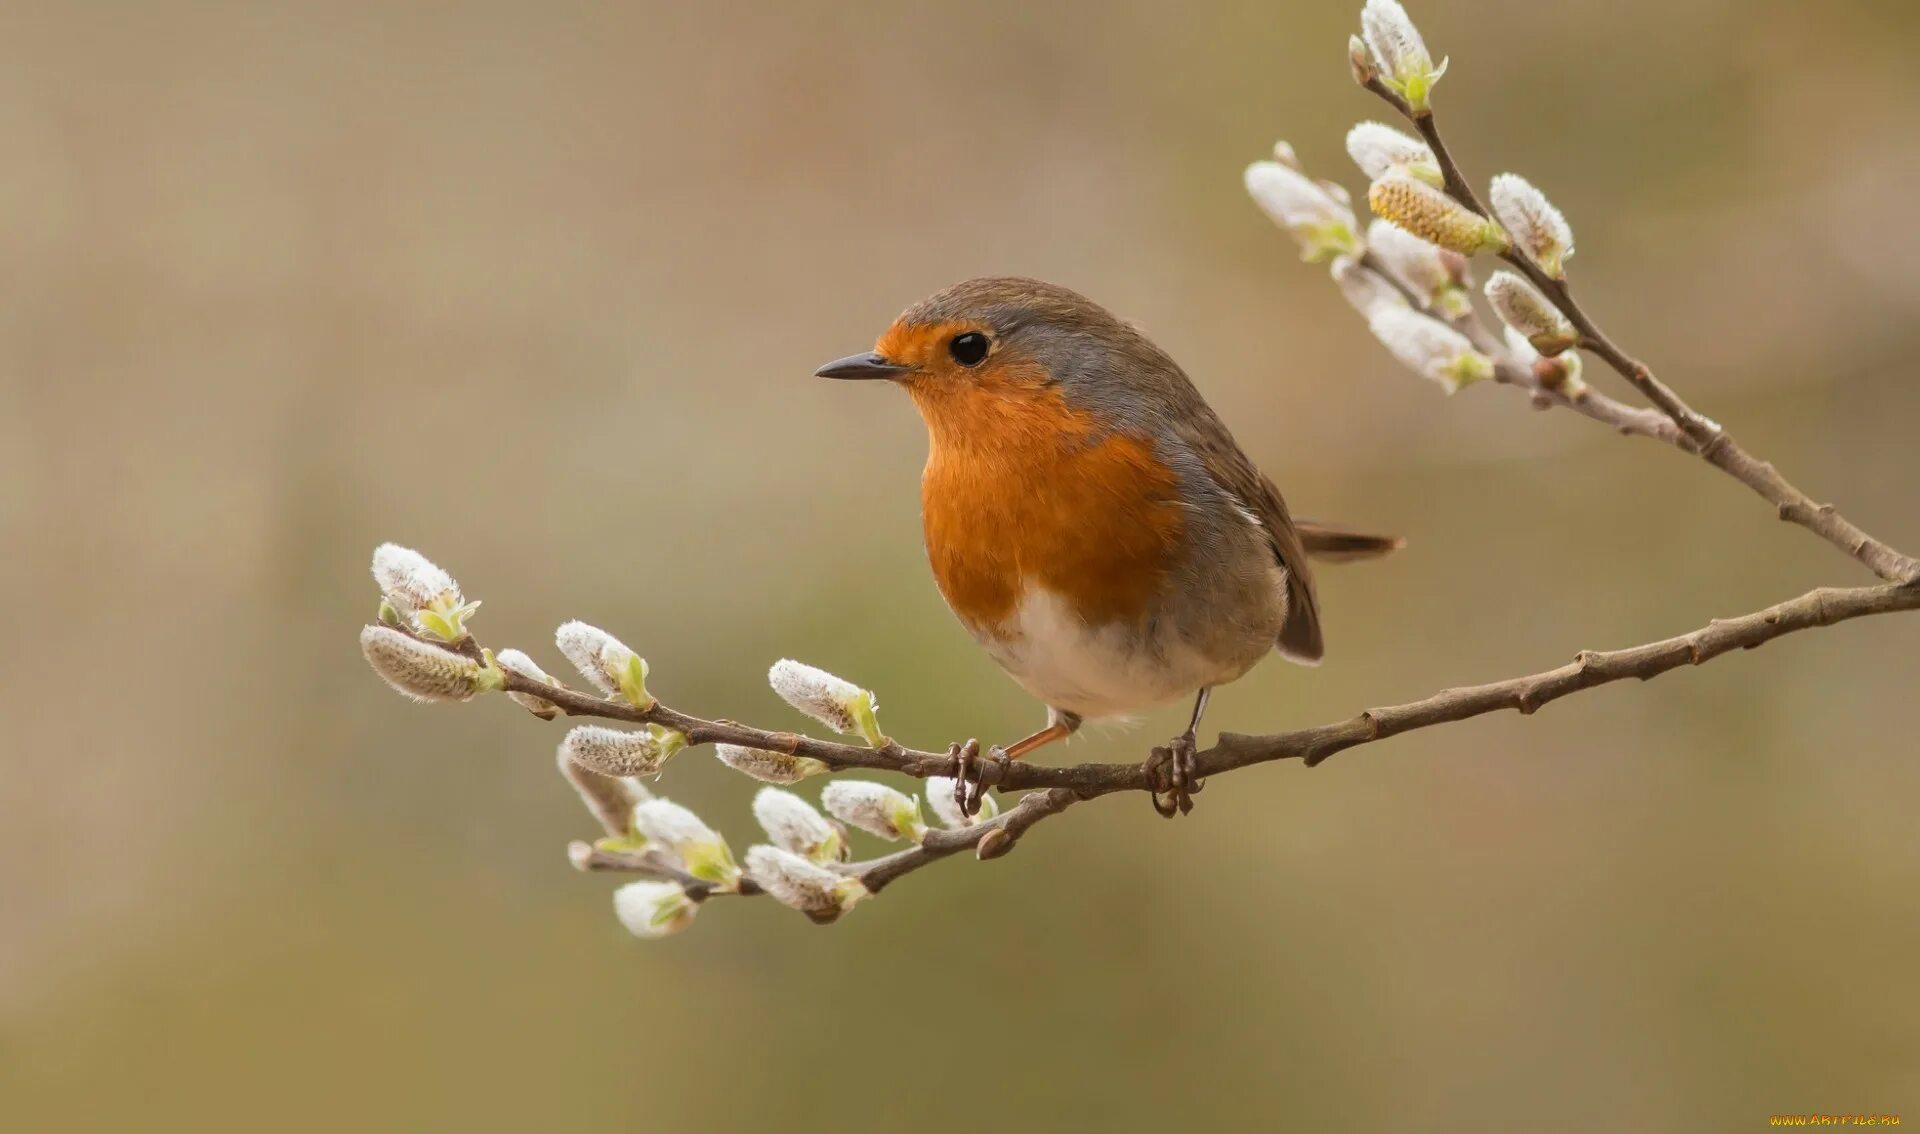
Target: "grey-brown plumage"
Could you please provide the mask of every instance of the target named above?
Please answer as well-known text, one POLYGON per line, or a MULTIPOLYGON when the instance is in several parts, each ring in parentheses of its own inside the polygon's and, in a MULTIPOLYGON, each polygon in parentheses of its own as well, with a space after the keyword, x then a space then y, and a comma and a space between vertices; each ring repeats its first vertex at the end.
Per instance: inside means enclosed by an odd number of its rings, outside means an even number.
MULTIPOLYGON (((1285 615, 1274 642, 1289 659, 1309 664, 1322 660, 1326 645, 1308 557, 1309 546, 1275 485, 1252 463, 1179 365, 1140 331, 1077 292, 1043 281, 1020 277, 986 277, 954 285, 910 308, 901 319, 929 325, 975 321, 994 330, 1007 357, 1024 356, 1040 361, 1070 399, 1120 428, 1139 429, 1167 448, 1170 463, 1185 464, 1184 455, 1197 457, 1202 475, 1257 522, 1274 559, 1284 573, 1285 615)), ((1342 559, 1364 558, 1397 549, 1401 541, 1313 524, 1311 550, 1342 559)))

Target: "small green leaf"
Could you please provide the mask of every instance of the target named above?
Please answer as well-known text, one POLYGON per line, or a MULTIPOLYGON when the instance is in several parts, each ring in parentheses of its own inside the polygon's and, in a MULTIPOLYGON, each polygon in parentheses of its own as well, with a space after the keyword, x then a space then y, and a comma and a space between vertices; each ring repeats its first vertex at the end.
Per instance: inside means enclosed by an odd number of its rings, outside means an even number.
POLYGON ((662 725, 651 724, 649 730, 660 750, 660 763, 687 747, 688 741, 686 734, 662 725))
POLYGON ((633 854, 642 853, 648 849, 649 843, 645 836, 635 831, 624 836, 609 836, 598 839, 593 844, 596 850, 611 854, 633 854))
POLYGON ((728 890, 737 888, 740 872, 727 846, 723 843, 702 843, 680 847, 689 875, 728 890))
POLYGON ((482 649, 483 665, 475 680, 475 692, 495 692, 503 690, 505 686, 505 673, 498 665, 491 649, 482 649))
POLYGON ((877 703, 871 691, 862 690, 848 702, 847 707, 854 720, 855 730, 871 747, 882 747, 888 742, 877 721, 877 703))
POLYGON ((925 837, 928 828, 921 813, 918 796, 906 797, 906 801, 895 806, 890 818, 893 825, 907 840, 918 843, 925 837))
POLYGON ((808 857, 817 863, 824 864, 841 861, 846 845, 846 841, 843 835, 836 829, 824 840, 812 848, 808 857))
POLYGON ((625 666, 618 674, 618 687, 623 696, 636 708, 648 708, 654 703, 654 699, 648 694, 645 683, 650 670, 644 658, 637 655, 630 655, 625 666))
POLYGON ((1357 255, 1362 251, 1360 240, 1351 226, 1341 221, 1332 221, 1323 224, 1305 227, 1297 230, 1296 234, 1302 245, 1302 260, 1311 263, 1327 262, 1340 256, 1357 255))
POLYGON ((658 902, 649 922, 651 926, 658 928, 669 924, 678 918, 684 910, 687 900, 684 895, 676 899, 669 899, 658 902))
POLYGON ((1464 288, 1451 284, 1445 284, 1435 292, 1433 304, 1436 312, 1447 320, 1459 319, 1473 313, 1473 307, 1470 297, 1464 288))

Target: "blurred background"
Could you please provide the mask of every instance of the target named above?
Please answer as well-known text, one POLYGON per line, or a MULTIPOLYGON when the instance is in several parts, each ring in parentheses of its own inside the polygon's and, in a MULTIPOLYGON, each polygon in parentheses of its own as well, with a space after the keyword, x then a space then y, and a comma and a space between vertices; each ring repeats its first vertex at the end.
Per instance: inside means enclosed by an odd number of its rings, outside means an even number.
MULTIPOLYGON (((9 4, 0 49, 0 861, 0 1110, 9 1129, 582 1130, 620 1122, 705 1131, 913 1128, 1744 1129, 1779 1111, 1920 1112, 1919 618, 1856 621, 1661 679, 1412 735, 1308 769, 1272 764, 1215 785, 1192 821, 1161 823, 1141 799, 1108 800, 1041 828, 1008 860, 931 868, 827 930, 766 902, 716 904, 676 939, 638 943, 611 916, 612 879, 572 872, 563 845, 593 828, 551 766, 559 731, 503 703, 415 707, 385 690, 354 646, 376 603, 367 554, 390 538, 425 550, 485 601, 479 636, 558 666, 551 627, 574 616, 611 628, 651 658, 656 692, 686 710, 791 726, 762 674, 790 654, 878 687, 892 733, 918 745, 1020 736, 1041 716, 945 613, 922 560, 916 511, 923 428, 898 392, 810 380, 816 363, 863 348, 912 299, 971 274, 1028 273, 1076 287, 1144 325, 1187 369, 1299 511, 1405 533, 1404 555, 1323 574, 1330 662, 1311 672, 1273 661, 1214 698, 1211 728, 1269 732, 1669 634, 1865 573, 1696 461, 1488 387, 1450 399, 1394 366, 1315 268, 1242 195, 1239 171, 1284 136, 1314 171, 1362 189, 1341 137, 1384 109, 1349 83, 1344 48, 1358 2, 1170 4, 9 4)), ((1920 10, 1902 3, 1735 0, 1427 0, 1412 11, 1451 68, 1438 105, 1469 173, 1525 172, 1573 218, 1580 290, 1604 323, 1758 453, 1895 545, 1918 549, 1920 228, 1912 208, 1920 10)), ((660 785, 747 845, 751 786, 696 749, 660 785)), ((1134 760, 1180 725, 1180 709, 1077 739, 1071 757, 1134 760)))

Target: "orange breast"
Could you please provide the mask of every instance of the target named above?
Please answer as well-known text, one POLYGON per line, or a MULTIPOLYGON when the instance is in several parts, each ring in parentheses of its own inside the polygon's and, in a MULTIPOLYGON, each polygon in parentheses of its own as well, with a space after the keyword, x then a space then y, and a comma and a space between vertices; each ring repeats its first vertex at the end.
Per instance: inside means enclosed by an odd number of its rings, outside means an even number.
POLYGON ((936 580, 950 607, 976 631, 1012 633, 1005 625, 1029 585, 1039 584, 1063 597, 1078 615, 1094 625, 1140 617, 1164 583, 1180 541, 1183 523, 1175 475, 1155 458, 1150 440, 1126 436, 1096 437, 1090 419, 1067 405, 1057 390, 1020 383, 989 383, 912 391, 929 427, 931 449, 923 480, 923 516, 927 549, 936 580))

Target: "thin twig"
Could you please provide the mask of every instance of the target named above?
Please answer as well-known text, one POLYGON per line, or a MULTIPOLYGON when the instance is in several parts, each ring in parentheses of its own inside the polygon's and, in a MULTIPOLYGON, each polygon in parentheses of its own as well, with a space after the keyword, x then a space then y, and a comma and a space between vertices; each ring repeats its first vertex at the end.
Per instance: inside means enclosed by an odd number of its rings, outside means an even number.
POLYGON ((1542 381, 1527 363, 1515 356, 1474 311, 1447 319, 1427 300, 1396 277, 1372 251, 1366 251, 1358 261, 1394 288, 1415 308, 1449 323, 1470 338, 1476 349, 1495 361, 1495 381, 1524 390, 1537 408, 1567 408, 1610 427, 1622 435, 1652 438, 1693 454, 1697 449, 1672 420, 1657 411, 1628 405, 1583 385, 1571 393, 1542 381))
POLYGON ((573 841, 568 848, 569 858, 576 869, 586 872, 616 872, 635 873, 678 883, 689 896, 698 902, 720 894, 756 895, 762 892, 758 884, 750 878, 742 878, 736 890, 723 890, 711 882, 688 873, 674 857, 660 851, 619 851, 606 849, 583 841, 573 841))
POLYGON ((1509 709, 1528 715, 1547 703, 1579 691, 1626 679, 1648 680, 1684 665, 1698 665, 1731 651, 1756 648, 1786 634, 1867 616, 1920 609, 1920 580, 1852 588, 1819 588, 1782 603, 1735 618, 1717 619, 1687 634, 1620 650, 1579 652, 1573 662, 1553 670, 1484 685, 1446 690, 1416 702, 1369 709, 1341 723, 1287 733, 1256 736, 1223 734, 1217 744, 1201 756, 1201 773, 1214 774, 1272 760, 1298 758, 1313 766, 1340 751, 1419 729, 1509 709))
POLYGON ((849 868, 848 872, 861 879, 870 891, 877 892, 892 881, 937 860, 968 850, 976 850, 981 859, 997 858, 1010 851, 1024 833, 1040 821, 1064 810, 1079 798, 1073 791, 1061 788, 1030 792, 1001 815, 971 827, 929 831, 920 845, 849 868))
MULTIPOLYGON (((965 828, 929 830, 919 845, 876 859, 833 867, 836 871, 859 879, 874 894, 895 880, 936 861, 973 849, 982 860, 1000 857, 1010 851, 1027 830, 1044 819, 1061 812, 1080 798, 1066 788, 1030 792, 1000 816, 965 828)), ((751 896, 764 892, 751 878, 743 879, 737 891, 719 890, 711 883, 688 874, 668 856, 655 852, 623 852, 602 849, 578 840, 569 846, 569 857, 577 869, 589 872, 626 872, 678 882, 695 901, 728 894, 751 896)))
MULTIPOLYGON (((1831 504, 1819 503, 1784 478, 1772 464, 1753 457, 1718 423, 1696 411, 1645 364, 1622 349, 1576 301, 1567 282, 1551 276, 1517 245, 1501 255, 1565 313, 1580 335, 1583 348, 1599 356, 1673 421, 1692 450, 1772 503, 1779 518, 1811 530, 1889 582, 1920 578, 1920 562, 1899 552, 1848 521, 1831 504)), ((1376 77, 1363 85, 1391 105, 1414 125, 1436 158, 1448 193, 1463 205, 1481 215, 1491 217, 1443 139, 1431 109, 1415 114, 1405 100, 1376 77)))

